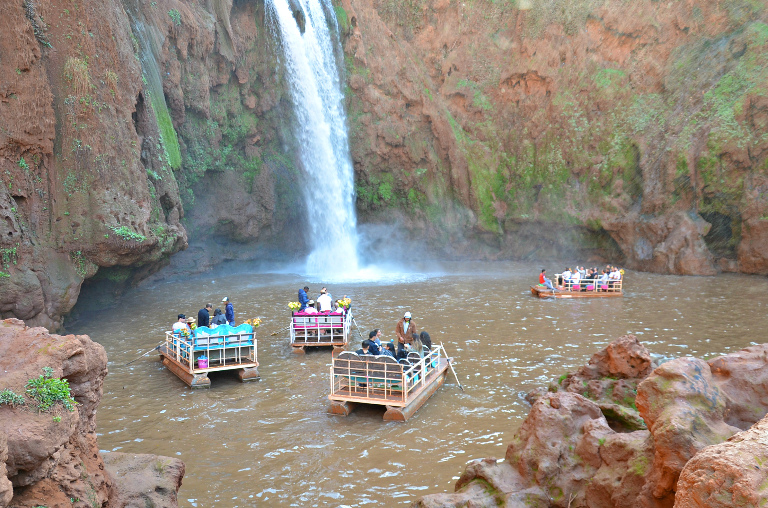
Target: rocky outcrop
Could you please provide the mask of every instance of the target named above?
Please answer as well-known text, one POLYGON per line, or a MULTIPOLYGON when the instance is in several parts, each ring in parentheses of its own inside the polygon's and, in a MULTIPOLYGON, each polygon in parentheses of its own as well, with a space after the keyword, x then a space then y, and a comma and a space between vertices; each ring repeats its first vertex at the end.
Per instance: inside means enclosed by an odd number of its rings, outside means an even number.
POLYGON ((768 469, 764 466, 768 458, 768 416, 749 429, 733 436, 725 442, 707 447, 698 452, 685 466, 678 480, 674 508, 715 508, 754 507, 765 505, 768 499, 768 469))
POLYGON ((504 460, 486 459, 471 464, 456 484, 456 493, 425 496, 413 505, 425 507, 496 506, 506 501, 507 506, 578 507, 594 508, 632 506, 647 508, 706 506, 711 495, 725 506, 756 506, 768 500, 768 494, 762 491, 765 478, 762 466, 765 445, 759 436, 766 422, 740 434, 768 413, 763 373, 768 370, 768 344, 756 346, 705 362, 694 358, 681 358, 663 363, 654 369, 649 353, 633 336, 623 336, 592 357, 589 364, 551 384, 549 391, 531 393, 532 410, 511 441, 504 460), (638 419, 616 420, 615 404, 638 419), (642 421, 644 427, 634 431, 626 422, 642 421), (624 406, 609 394, 618 391, 624 406), (722 474, 710 473, 722 463, 722 474), (757 443, 750 455, 745 455, 752 443, 757 443), (636 386, 636 398, 633 387, 623 391, 621 386, 636 386), (727 504, 739 500, 742 504, 727 504))
POLYGON ((109 508, 122 508, 152 506, 157 507, 178 507, 177 496, 185 471, 185 466, 183 462, 177 459, 147 454, 132 454, 117 452, 110 452, 102 454, 107 471, 115 481, 115 494, 110 500, 109 508))
MULTIPOLYGON (((0 390, 8 389, 23 395, 28 380, 39 377, 45 368, 52 368, 52 378, 66 378, 76 404, 71 411, 57 404, 51 411, 39 411, 30 406, 29 397, 24 405, 0 404, 0 459, 5 470, 0 482, 0 506, 28 507, 45 506, 113 506, 116 489, 122 491, 122 479, 111 476, 105 466, 97 444, 95 416, 107 370, 107 359, 104 349, 86 336, 65 336, 51 335, 43 327, 30 328, 14 318, 0 322, 0 340, 5 352, 0 358, 0 390)), ((175 467, 176 490, 184 467, 174 459, 154 456, 156 460, 175 467)), ((176 506, 174 491, 171 501, 163 506, 176 506)))

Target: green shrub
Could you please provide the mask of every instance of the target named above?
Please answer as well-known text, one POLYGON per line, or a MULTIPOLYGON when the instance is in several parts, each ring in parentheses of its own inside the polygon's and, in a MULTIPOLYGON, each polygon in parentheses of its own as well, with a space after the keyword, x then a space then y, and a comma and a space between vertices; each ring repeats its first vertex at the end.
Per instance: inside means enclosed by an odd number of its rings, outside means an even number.
POLYGON ((181 24, 181 16, 179 11, 175 9, 168 10, 168 14, 176 26, 180 26, 181 24))
POLYGON ((25 401, 23 396, 16 393, 9 389, 5 389, 0 392, 0 404, 6 404, 13 407, 23 405, 25 401))
POLYGON ((53 378, 53 369, 49 367, 43 367, 43 374, 37 378, 31 379, 26 383, 26 392, 29 397, 35 401, 39 412, 49 411, 54 406, 59 403, 64 406, 67 410, 72 411, 77 403, 71 395, 70 389, 67 379, 53 378))
POLYGON ((128 228, 124 226, 117 227, 109 227, 113 232, 120 237, 125 240, 134 240, 138 242, 142 242, 146 240, 146 237, 140 234, 134 232, 128 228))
POLYGON ((28 170, 29 168, 28 164, 22 156, 18 162, 19 167, 25 170, 28 170))

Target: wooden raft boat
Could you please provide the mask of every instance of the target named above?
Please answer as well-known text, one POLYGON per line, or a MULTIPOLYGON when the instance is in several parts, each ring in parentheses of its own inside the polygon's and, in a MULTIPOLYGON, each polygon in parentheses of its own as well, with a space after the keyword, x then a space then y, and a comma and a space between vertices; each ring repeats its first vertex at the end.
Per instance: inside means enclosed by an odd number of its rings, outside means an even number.
POLYGON ((196 337, 192 335, 185 337, 170 331, 166 332, 166 343, 159 348, 162 363, 174 374, 192 388, 209 387, 211 383, 207 373, 221 371, 236 370, 240 381, 259 380, 257 353, 257 343, 254 332, 231 333, 218 335, 201 335, 198 327, 196 337))
POLYGON ((290 343, 295 353, 305 353, 307 347, 334 347, 334 354, 343 351, 348 343, 353 316, 350 308, 346 312, 340 313, 325 312, 314 314, 309 314, 301 312, 293 312, 291 316, 290 335, 290 343))
POLYGON ((440 346, 434 346, 423 358, 415 353, 410 353, 408 360, 398 361, 389 356, 358 355, 352 352, 343 352, 333 358, 330 370, 330 382, 331 392, 328 397, 331 402, 328 413, 347 416, 353 409, 357 403, 383 405, 387 408, 383 420, 407 421, 444 383, 447 372, 449 359, 442 355, 440 346))
POLYGON ((543 298, 594 298, 621 297, 624 295, 623 290, 623 280, 608 281, 610 282, 602 287, 591 280, 584 280, 577 284, 571 284, 569 281, 562 290, 553 291, 542 285, 530 286, 532 296, 543 298))

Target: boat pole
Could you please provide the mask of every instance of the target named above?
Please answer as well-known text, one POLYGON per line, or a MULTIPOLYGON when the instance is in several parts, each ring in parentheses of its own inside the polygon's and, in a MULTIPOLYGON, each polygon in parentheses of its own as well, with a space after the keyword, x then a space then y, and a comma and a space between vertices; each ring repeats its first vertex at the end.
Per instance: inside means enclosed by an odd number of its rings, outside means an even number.
POLYGON ((286 330, 290 328, 292 326, 290 325, 287 326, 279 330, 272 333, 271 336, 274 336, 281 332, 286 330))
POLYGON ((355 317, 352 317, 352 321, 356 328, 361 339, 361 341, 366 339, 364 339, 359 327, 356 322, 354 318, 355 317))
POLYGON ((464 390, 454 369, 452 365, 451 360, 448 356, 448 355, 444 347, 442 342, 440 342, 440 346, 444 353, 449 366, 456 380, 461 391, 465 391, 464 390))
POLYGON ((142 355, 127 363, 123 366, 127 366, 131 364, 150 353, 151 352, 159 349, 162 344, 166 342, 164 340, 157 345, 151 349, 142 354, 142 355))

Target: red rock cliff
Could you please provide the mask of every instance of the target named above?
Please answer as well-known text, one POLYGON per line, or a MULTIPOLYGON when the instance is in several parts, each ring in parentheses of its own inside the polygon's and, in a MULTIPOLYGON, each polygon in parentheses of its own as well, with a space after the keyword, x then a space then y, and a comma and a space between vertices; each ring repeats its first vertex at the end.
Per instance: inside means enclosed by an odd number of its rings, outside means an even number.
POLYGON ((114 507, 145 505, 145 499, 154 502, 153 506, 177 507, 176 496, 184 471, 184 464, 177 459, 154 456, 136 456, 110 452, 107 467, 99 450, 96 435, 96 411, 101 398, 104 379, 107 374, 107 358, 103 347, 84 336, 67 336, 51 335, 43 328, 27 328, 21 321, 10 319, 0 322, 0 344, 4 353, 0 357, 0 390, 8 389, 23 395, 27 381, 40 376, 43 368, 50 367, 55 378, 67 378, 76 405, 72 412, 56 405, 53 412, 39 412, 27 404, 19 406, 0 404, 0 507, 30 508, 39 506, 114 507), (150 467, 159 461, 164 463, 161 475, 150 467), (133 468, 125 467, 128 462, 133 468))

